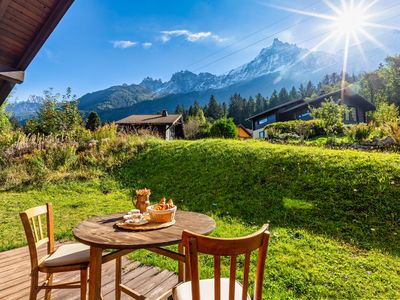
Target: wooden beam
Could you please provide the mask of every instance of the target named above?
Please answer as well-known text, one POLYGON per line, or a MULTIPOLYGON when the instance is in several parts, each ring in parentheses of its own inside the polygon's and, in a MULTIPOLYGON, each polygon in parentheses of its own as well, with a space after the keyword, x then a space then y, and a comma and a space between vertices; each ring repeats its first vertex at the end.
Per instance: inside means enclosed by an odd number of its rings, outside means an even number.
POLYGON ((11 0, 0 0, 0 20, 1 20, 5 13, 9 4, 10 4, 11 0))
POLYGON ((10 82, 17 83, 22 83, 24 80, 24 71, 18 70, 14 68, 8 66, 0 65, 0 79, 3 79, 10 82))
POLYGON ((56 6, 52 10, 50 14, 45 22, 38 31, 34 38, 25 50, 22 58, 18 61, 17 68, 25 70, 35 56, 58 24, 62 18, 74 1, 75 0, 58 0, 56 6))

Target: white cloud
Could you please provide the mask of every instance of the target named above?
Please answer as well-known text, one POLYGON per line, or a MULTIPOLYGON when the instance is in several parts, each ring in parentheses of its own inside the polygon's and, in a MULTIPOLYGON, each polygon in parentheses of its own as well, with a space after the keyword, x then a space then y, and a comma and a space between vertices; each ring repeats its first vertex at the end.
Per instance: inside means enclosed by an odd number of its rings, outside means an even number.
POLYGON ((163 31, 159 32, 162 34, 160 38, 162 42, 166 43, 174 37, 184 37, 187 41, 191 42, 195 42, 209 38, 210 38, 217 42, 221 42, 225 40, 217 35, 212 33, 213 32, 192 32, 188 30, 182 29, 183 30, 163 31))
POLYGON ((151 47, 152 47, 153 44, 150 42, 146 42, 142 43, 143 48, 147 49, 151 47))
POLYGON ((126 40, 116 40, 118 41, 114 41, 110 42, 112 43, 114 48, 124 49, 132 47, 136 45, 137 45, 137 43, 132 41, 126 40))

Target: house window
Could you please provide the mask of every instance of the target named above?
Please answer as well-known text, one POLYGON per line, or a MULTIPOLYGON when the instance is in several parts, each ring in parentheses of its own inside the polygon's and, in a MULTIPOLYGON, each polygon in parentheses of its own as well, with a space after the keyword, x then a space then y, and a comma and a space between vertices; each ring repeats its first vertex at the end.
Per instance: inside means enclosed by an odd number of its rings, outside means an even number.
POLYGON ((302 120, 304 119, 309 120, 310 118, 311 111, 308 108, 307 110, 303 112, 296 115, 296 119, 302 120))
POLYGON ((262 125, 267 123, 268 121, 268 117, 267 117, 260 119, 258 122, 259 125, 262 125))
POLYGON ((263 130, 259 132, 259 138, 261 139, 265 139, 265 133, 263 130))
POLYGON ((261 119, 260 118, 257 122, 258 125, 260 125, 259 127, 260 129, 261 125, 264 125, 269 124, 275 122, 276 122, 276 116, 275 114, 271 114, 267 116, 266 116, 261 119))
POLYGON ((352 123, 356 123, 357 121, 357 111, 356 107, 348 107, 348 112, 346 112, 345 117, 345 122, 352 123))

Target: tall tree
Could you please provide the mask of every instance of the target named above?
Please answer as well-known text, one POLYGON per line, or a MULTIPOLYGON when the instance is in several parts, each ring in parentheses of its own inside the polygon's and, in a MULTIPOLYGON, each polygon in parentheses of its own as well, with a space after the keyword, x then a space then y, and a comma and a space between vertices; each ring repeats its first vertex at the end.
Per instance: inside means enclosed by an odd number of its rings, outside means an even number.
POLYGON ((98 112, 91 112, 88 117, 86 124, 86 129, 93 131, 94 131, 101 127, 101 121, 99 115, 96 113, 98 112))
POLYGON ((260 93, 257 93, 256 98, 255 96, 256 106, 256 113, 258 113, 264 111, 267 105, 266 100, 260 93))
POLYGON ((293 86, 290 92, 289 96, 290 100, 296 100, 300 97, 299 96, 297 89, 293 86))
POLYGON ((177 114, 184 114, 184 110, 185 112, 183 105, 179 105, 179 103, 176 107, 175 112, 177 114))
POLYGON ((286 89, 287 88, 282 88, 279 93, 278 95, 279 99, 279 103, 284 103, 288 101, 289 101, 289 95, 286 89))
POLYGON ((223 109, 222 107, 217 101, 213 95, 212 94, 207 105, 205 106, 204 111, 206 117, 209 118, 214 121, 223 117, 224 115, 223 109))
POLYGON ((272 107, 273 107, 279 104, 279 99, 278 92, 275 90, 274 90, 269 100, 269 105, 267 106, 272 107))
POLYGON ((240 124, 245 119, 244 115, 245 101, 241 95, 237 93, 236 93, 230 97, 230 100, 228 108, 228 116, 232 118, 236 124, 240 124))
POLYGON ((316 89, 312 82, 310 81, 308 81, 306 88, 306 97, 314 97, 312 96, 316 94, 316 89))
POLYGON ((307 96, 306 90, 303 84, 300 84, 299 91, 299 93, 301 97, 302 98, 308 97, 307 96))

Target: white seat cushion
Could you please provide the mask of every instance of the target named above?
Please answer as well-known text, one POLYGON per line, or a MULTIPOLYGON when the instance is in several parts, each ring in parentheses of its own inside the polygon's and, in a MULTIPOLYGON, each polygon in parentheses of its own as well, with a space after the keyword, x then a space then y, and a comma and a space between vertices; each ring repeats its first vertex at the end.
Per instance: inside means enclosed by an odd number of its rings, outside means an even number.
POLYGON ((84 244, 78 243, 74 243, 72 244, 68 244, 62 245, 56 249, 56 251, 47 258, 42 264, 42 266, 51 267, 62 266, 82 263, 89 262, 90 254, 90 247, 84 244))
MULTIPOLYGON (((205 279, 200 281, 200 296, 202 300, 210 300, 214 299, 214 279, 205 279)), ((177 286, 174 292, 174 300, 192 300, 191 282, 190 281, 181 284, 177 286)), ((221 300, 229 300, 229 278, 221 278, 221 300)), ((234 300, 242 300, 242 286, 239 282, 235 281, 235 291, 234 300)), ((246 299, 251 300, 250 296, 248 294, 246 299)))

